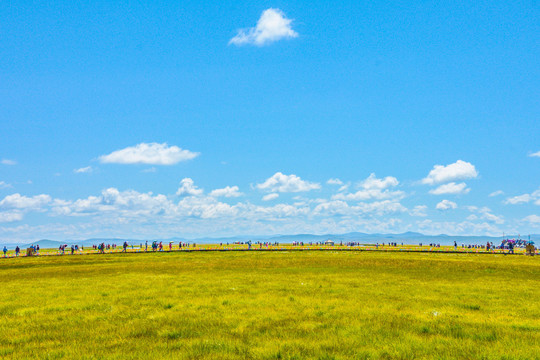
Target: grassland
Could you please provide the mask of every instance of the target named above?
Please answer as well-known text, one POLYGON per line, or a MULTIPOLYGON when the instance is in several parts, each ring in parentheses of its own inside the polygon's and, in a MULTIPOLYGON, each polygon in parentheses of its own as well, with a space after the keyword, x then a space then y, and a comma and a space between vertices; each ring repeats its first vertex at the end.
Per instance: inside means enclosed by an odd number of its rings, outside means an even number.
POLYGON ((0 358, 209 359, 540 359, 540 258, 521 256, 387 252, 253 252, 188 252, 122 254, 4 259, 0 260, 0 358))

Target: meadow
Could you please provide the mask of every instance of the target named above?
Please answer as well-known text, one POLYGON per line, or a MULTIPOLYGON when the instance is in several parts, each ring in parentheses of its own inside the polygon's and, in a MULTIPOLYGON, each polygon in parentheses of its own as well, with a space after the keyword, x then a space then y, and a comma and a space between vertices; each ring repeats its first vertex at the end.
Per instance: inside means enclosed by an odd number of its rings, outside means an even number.
POLYGON ((540 258, 494 254, 462 254, 348 251, 323 251, 177 252, 112 254, 80 256, 44 256, 0 260, 0 358, 153 359, 540 359, 540 258))

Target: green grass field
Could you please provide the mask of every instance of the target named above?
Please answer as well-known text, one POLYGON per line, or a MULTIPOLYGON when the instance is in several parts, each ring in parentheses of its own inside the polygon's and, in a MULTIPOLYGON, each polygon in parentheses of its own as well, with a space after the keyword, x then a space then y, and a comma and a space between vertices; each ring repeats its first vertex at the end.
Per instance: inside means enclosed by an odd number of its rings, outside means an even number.
POLYGON ((387 252, 340 252, 334 251, 278 252, 191 252, 120 254, 58 257, 48 256, 0 260, 0 358, 210 359, 540 359, 540 258, 522 256, 387 252))

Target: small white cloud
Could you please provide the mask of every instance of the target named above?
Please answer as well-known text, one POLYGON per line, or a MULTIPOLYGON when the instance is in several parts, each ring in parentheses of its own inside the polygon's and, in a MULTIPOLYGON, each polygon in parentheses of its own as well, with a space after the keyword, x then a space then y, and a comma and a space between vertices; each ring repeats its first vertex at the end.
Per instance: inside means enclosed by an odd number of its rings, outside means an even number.
POLYGON ((393 199, 397 200, 404 197, 404 192, 398 190, 392 191, 386 188, 398 186, 399 182, 396 178, 390 176, 380 179, 379 180, 373 172, 369 177, 362 181, 359 185, 361 189, 355 193, 339 193, 332 196, 332 199, 336 200, 357 201, 363 201, 372 199, 376 199, 380 200, 385 199, 393 199))
POLYGON ((269 194, 268 194, 264 196, 263 196, 262 200, 265 201, 270 201, 278 198, 279 196, 279 194, 277 193, 271 193, 269 194))
POLYGON ((10 188, 12 187, 11 184, 9 184, 3 181, 0 181, 0 189, 10 188))
POLYGON ((152 168, 148 168, 141 171, 144 173, 154 173, 158 170, 154 167, 150 167, 152 168))
POLYGON ((498 190, 496 191, 495 191, 489 194, 489 197, 495 197, 501 195, 505 194, 504 193, 502 190, 498 190))
POLYGON ((459 180, 474 178, 478 177, 478 172, 476 171, 475 166, 468 162, 458 160, 457 162, 445 166, 441 165, 435 165, 433 169, 429 172, 428 176, 421 181, 423 184, 427 184, 431 185, 443 183, 452 181, 459 180))
POLYGON ((429 193, 432 194, 436 195, 453 194, 453 195, 460 194, 466 194, 471 190, 467 187, 466 183, 461 183, 457 184, 454 182, 449 182, 451 183, 441 185, 435 189, 430 190, 429 193))
POLYGON ((531 195, 529 194, 524 194, 522 195, 516 196, 506 199, 505 204, 512 204, 512 205, 528 203, 529 202, 533 199, 531 195))
POLYGON ((350 185, 350 183, 349 183, 342 185, 338 190, 338 192, 343 192, 347 190, 348 190, 348 189, 350 185))
POLYGON ((296 38, 299 34, 293 30, 291 26, 292 20, 287 18, 283 12, 279 9, 270 8, 263 11, 263 12, 255 27, 238 30, 238 34, 229 41, 229 44, 233 44, 238 46, 247 44, 261 46, 266 45, 279 40, 284 39, 296 38))
POLYGON ((14 193, 16 194, 9 195, 0 201, 0 209, 10 209, 33 210, 37 210, 51 201, 51 197, 45 194, 37 195, 32 197, 22 196, 18 193, 14 193))
POLYGON ((425 205, 419 205, 417 206, 416 206, 408 213, 412 216, 422 217, 426 217, 427 215, 427 213, 426 212, 428 207, 425 205))
POLYGON ((18 210, 13 210, 15 211, 8 211, 0 212, 0 223, 7 222, 12 222, 22 220, 23 216, 22 212, 18 210))
POLYGON ((86 166, 88 167, 85 167, 77 169, 74 170, 74 173, 89 173, 93 171, 93 168, 90 166, 86 166))
POLYGON ((1 164, 6 165, 16 165, 17 163, 16 161, 8 159, 2 159, 0 162, 1 164))
POLYGON ((130 164, 168 165, 173 165, 178 163, 178 162, 190 160, 198 156, 200 154, 182 149, 176 146, 169 146, 165 143, 161 144, 155 143, 141 143, 135 146, 115 151, 110 154, 99 157, 99 160, 103 163, 130 164))
POLYGON ((479 207, 473 206, 466 206, 466 209, 473 213, 476 213, 470 215, 467 219, 471 221, 478 220, 478 219, 485 220, 498 224, 502 224, 505 222, 502 216, 498 216, 491 213, 491 209, 487 207, 477 208, 479 207), (476 215, 475 214, 478 214, 478 216, 476 215))
POLYGON ((530 154, 529 156, 532 157, 540 157, 540 151, 538 151, 538 152, 530 154))
POLYGON ((529 223, 532 225, 540 225, 540 216, 533 214, 534 215, 529 215, 521 220, 529 223))
POLYGON ((375 174, 371 173, 369 177, 360 183, 361 187, 367 190, 377 189, 379 190, 383 190, 387 188, 396 186, 400 183, 395 177, 389 176, 381 179, 377 178, 375 174))
POLYGON ((446 210, 455 209, 457 208, 457 204, 454 202, 447 200, 443 200, 437 204, 436 207, 437 210, 446 211, 446 210))
POLYGON ((226 198, 235 197, 239 197, 244 195, 243 193, 239 192, 239 187, 237 186, 227 186, 224 188, 220 189, 216 189, 210 192, 210 196, 213 197, 228 197, 226 198))
POLYGON ((278 172, 261 184, 257 184, 256 187, 261 190, 265 190, 273 192, 280 192, 284 193, 289 192, 303 192, 312 190, 316 189, 320 189, 320 184, 308 182, 303 180, 299 177, 293 174, 289 175, 286 175, 280 172, 278 172))
POLYGON ((183 196, 197 196, 202 194, 203 190, 194 185, 194 181, 190 178, 185 178, 180 181, 181 187, 177 190, 176 195, 183 196))
POLYGON ((343 185, 343 183, 340 179, 336 178, 332 178, 327 181, 327 184, 332 185, 343 185))

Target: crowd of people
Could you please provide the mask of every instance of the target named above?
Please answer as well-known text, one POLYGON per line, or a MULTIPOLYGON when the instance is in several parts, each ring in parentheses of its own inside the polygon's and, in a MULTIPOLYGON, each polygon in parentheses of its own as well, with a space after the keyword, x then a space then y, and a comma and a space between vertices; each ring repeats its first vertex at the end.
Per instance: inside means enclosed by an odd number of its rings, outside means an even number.
MULTIPOLYGON (((473 249, 491 252, 495 250, 507 250, 507 253, 513 254, 515 247, 526 248, 528 253, 536 251, 532 241, 516 240, 504 239, 499 246, 493 244, 493 242, 488 242, 484 245, 472 244, 467 244, 462 243, 460 247, 455 240, 453 244, 454 251, 470 250, 473 249)), ((150 251, 154 252, 173 251, 176 247, 178 250, 194 248, 198 245, 195 243, 188 243, 180 241, 177 246, 170 240, 168 244, 161 241, 152 241, 149 248, 149 242, 145 240, 145 243, 140 243, 138 250, 146 252, 150 251)), ((290 244, 296 247, 324 246, 334 246, 335 242, 330 240, 323 242, 309 242, 295 241, 290 244)), ((98 244, 94 244, 90 247, 103 255, 106 251, 113 251, 118 248, 117 244, 106 244, 103 242, 98 244)), ((258 241, 254 243, 259 249, 275 247, 279 247, 280 242, 264 242, 258 241)), ((383 248, 403 246, 403 241, 399 245, 397 242, 381 243, 377 243, 373 245, 378 249, 383 248)), ((27 255, 39 255, 40 245, 31 245, 27 250, 27 255)), ((353 241, 345 242, 341 241, 338 245, 348 247, 365 246, 365 244, 353 241)), ((80 251, 84 251, 84 246, 74 245, 69 246, 69 250, 72 255, 80 251)), ((247 245, 250 251, 253 245, 252 240, 232 242, 235 245, 247 245)), ((431 243, 427 244, 419 243, 418 245, 421 249, 428 244, 430 249, 437 248, 441 248, 441 243, 431 243)), ((122 245, 122 252, 126 253, 129 247, 134 250, 135 245, 124 241, 122 245)), ((69 245, 63 244, 58 247, 58 254, 64 255, 69 245)), ((16 257, 20 256, 21 248, 17 245, 14 250, 16 257)), ((3 256, 7 258, 8 249, 5 245, 3 249, 3 256)), ((228 246, 230 244, 221 242, 219 247, 228 246)))

